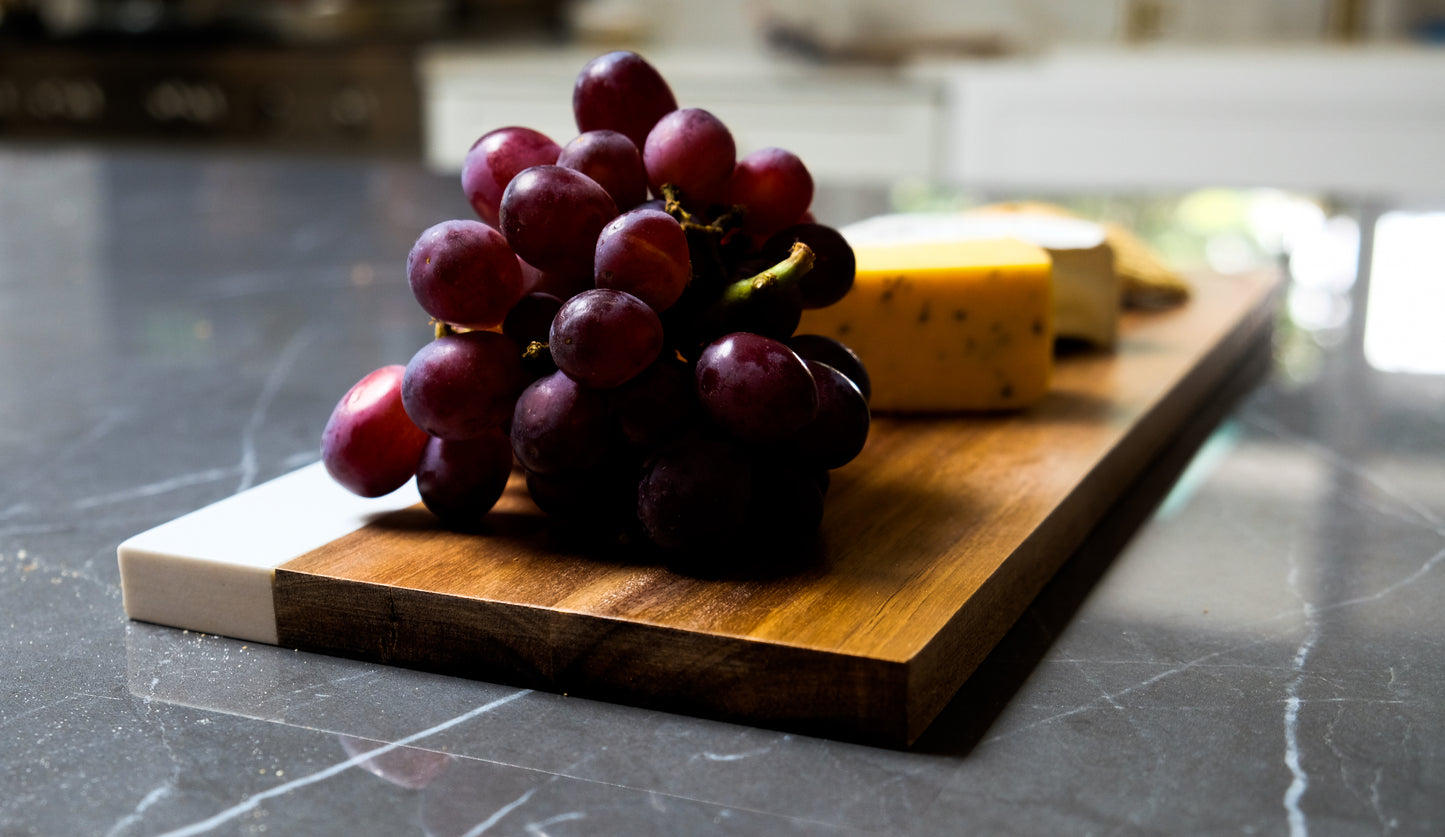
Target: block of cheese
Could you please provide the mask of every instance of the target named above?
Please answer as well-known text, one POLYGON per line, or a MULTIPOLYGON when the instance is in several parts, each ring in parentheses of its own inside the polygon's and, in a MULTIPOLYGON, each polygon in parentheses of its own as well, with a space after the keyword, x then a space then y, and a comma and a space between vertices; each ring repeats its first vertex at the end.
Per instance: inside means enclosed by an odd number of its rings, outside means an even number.
POLYGON ((960 240, 1015 238, 1038 245, 1049 253, 1053 266, 1055 337, 1082 341, 1101 348, 1112 347, 1116 341, 1120 304, 1120 280, 1114 265, 1115 256, 1105 227, 1082 219, 1040 213, 983 211, 975 213, 902 213, 878 216, 858 223, 842 230, 851 243, 933 243, 960 240))
MULTIPOLYGON (((1160 309, 1176 306, 1188 300, 1192 291, 1186 279, 1170 267, 1143 239, 1118 223, 1102 223, 1109 248, 1113 251, 1113 269, 1119 280, 1122 300, 1125 307, 1160 309)), ((972 211, 983 213, 1012 213, 1034 216, 1077 218, 1072 212, 1060 205, 1035 201, 1018 201, 986 205, 972 211)))
POLYGON ((1013 239, 913 243, 856 244, 857 274, 853 288, 841 301, 827 308, 805 311, 798 332, 831 336, 853 348, 867 368, 872 385, 872 409, 883 412, 930 412, 1016 409, 1037 401, 1047 392, 1052 371, 1053 341, 1050 258, 1041 247, 1013 239))

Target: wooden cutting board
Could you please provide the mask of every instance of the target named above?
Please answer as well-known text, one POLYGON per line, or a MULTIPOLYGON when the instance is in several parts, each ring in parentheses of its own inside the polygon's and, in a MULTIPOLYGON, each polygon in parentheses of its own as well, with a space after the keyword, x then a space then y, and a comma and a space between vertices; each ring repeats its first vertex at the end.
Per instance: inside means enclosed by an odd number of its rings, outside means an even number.
POLYGON ((877 419, 863 454, 833 476, 818 548, 787 566, 699 577, 618 553, 593 554, 569 545, 551 530, 516 476, 480 535, 440 530, 409 489, 376 501, 350 497, 315 465, 129 539, 119 550, 126 610, 134 618, 290 647, 683 712, 891 745, 907 745, 919 735, 1093 526, 1175 432, 1241 374, 1243 361, 1268 340, 1278 281, 1271 275, 1201 278, 1194 299, 1176 310, 1126 313, 1117 350, 1062 357, 1051 394, 1032 408, 1012 415, 877 419))

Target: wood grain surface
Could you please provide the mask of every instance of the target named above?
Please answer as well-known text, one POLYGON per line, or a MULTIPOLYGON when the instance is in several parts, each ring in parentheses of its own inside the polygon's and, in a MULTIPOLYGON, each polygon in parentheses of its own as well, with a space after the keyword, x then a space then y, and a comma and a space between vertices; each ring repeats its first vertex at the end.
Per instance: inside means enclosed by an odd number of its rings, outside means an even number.
POLYGON ((278 568, 274 590, 280 645, 892 746, 908 744, 918 736, 1072 551, 1166 441, 1237 373, 1249 350, 1269 333, 1277 280, 1271 275, 1201 278, 1193 301, 1176 310, 1126 313, 1117 350, 1062 357, 1049 396, 1025 412, 989 416, 877 417, 863 454, 833 475, 821 534, 813 551, 772 567, 743 566, 707 577, 649 562, 623 550, 600 553, 576 547, 550 528, 516 476, 480 534, 441 530, 420 507, 398 512, 278 568))

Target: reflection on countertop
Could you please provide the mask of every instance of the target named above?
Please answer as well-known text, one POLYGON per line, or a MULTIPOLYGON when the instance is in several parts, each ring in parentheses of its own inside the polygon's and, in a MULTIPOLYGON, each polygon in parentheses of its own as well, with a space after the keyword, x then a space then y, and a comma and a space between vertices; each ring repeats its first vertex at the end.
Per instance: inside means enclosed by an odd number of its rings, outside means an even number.
MULTIPOLYGON (((1289 366, 1299 349, 1282 342, 1275 372, 1197 449, 1177 448, 1067 564, 913 750, 892 751, 338 659, 127 621, 122 613, 114 547, 127 536, 310 462, 340 383, 407 356, 428 337, 401 270, 417 231, 469 210, 454 181, 408 163, 277 156, 0 148, 0 571, 5 700, 0 703, 0 832, 13 833, 738 834, 1212 832, 1437 834, 1445 826, 1444 721, 1445 473, 1445 375, 1372 363, 1365 350, 1375 295, 1363 280, 1325 288, 1349 302, 1342 318, 1308 319, 1320 306, 1287 306, 1282 332, 1313 341, 1309 364, 1289 366)), ((1439 344, 1402 313, 1390 328, 1413 359, 1438 358, 1439 344)), ((840 195, 819 217, 846 223, 868 205, 840 195)), ((1377 281, 1389 272, 1390 226, 1372 238, 1377 281)))

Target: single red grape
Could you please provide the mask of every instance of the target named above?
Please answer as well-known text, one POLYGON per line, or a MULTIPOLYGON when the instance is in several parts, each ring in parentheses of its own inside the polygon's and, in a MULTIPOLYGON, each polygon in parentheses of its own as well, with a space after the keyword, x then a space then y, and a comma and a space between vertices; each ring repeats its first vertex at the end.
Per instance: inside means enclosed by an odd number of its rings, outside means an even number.
POLYGON ((390 365, 371 372, 350 388, 335 407, 323 431, 321 456, 325 469, 336 482, 362 497, 379 497, 400 488, 414 473, 428 439, 427 434, 413 423, 404 409, 401 395, 404 366, 390 365))
POLYGON ((511 126, 494 130, 485 134, 474 143, 465 158, 461 175, 461 181, 465 195, 481 219, 489 225, 497 226, 499 222, 499 205, 507 185, 520 172, 533 166, 555 164, 562 148, 547 136, 530 128, 511 126))

